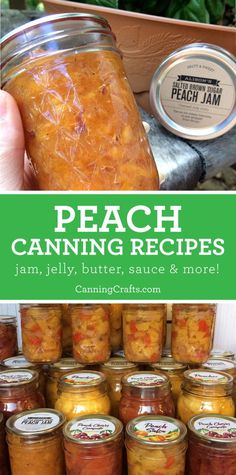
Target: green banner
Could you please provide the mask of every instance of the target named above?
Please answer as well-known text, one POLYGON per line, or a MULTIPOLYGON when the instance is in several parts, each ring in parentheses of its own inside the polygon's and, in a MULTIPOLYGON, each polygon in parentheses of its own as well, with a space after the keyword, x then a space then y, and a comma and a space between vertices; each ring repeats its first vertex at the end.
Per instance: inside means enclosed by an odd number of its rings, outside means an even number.
POLYGON ((21 193, 0 195, 1 230, 0 241, 0 299, 21 301, 34 300, 106 301, 125 300, 236 300, 236 280, 234 273, 236 257, 235 219, 236 193, 187 193, 66 193, 21 193))

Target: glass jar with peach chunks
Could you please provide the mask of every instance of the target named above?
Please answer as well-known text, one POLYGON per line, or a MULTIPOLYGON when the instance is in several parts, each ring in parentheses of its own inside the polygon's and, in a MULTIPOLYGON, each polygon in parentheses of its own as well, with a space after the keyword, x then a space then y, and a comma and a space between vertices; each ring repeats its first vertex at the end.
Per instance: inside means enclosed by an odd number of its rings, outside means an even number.
POLYGON ((211 304, 173 304, 172 311, 172 336, 171 340, 172 352, 174 358, 177 362, 193 364, 200 364, 206 361, 210 354, 212 348, 214 329, 216 306, 211 304))
POLYGON ((100 304, 81 304, 75 305, 71 304, 69 307, 69 311, 71 315, 72 323, 73 357, 79 362, 83 364, 94 364, 106 362, 109 358, 111 353, 110 338, 109 306, 100 304))
POLYGON ((128 471, 129 475, 185 475, 185 457, 187 446, 187 430, 184 424, 173 418, 161 416, 145 416, 134 419, 127 424, 126 431, 126 443, 128 466, 128 471))
POLYGON ((161 357, 163 342, 163 332, 166 308, 165 304, 128 304, 123 306, 123 330, 124 350, 126 359, 133 362, 142 363, 156 363, 161 357))
POLYGON ((106 19, 94 15, 77 13, 68 13, 57 15, 50 15, 23 25, 4 37, 1 45, 3 65, 2 74, 3 86, 15 99, 20 110, 24 128, 27 153, 32 162, 40 190, 157 190, 159 185, 158 174, 148 141, 135 100, 125 74, 120 52, 116 45, 115 38, 106 19))
POLYGON ((60 359, 62 352, 62 336, 61 313, 61 306, 52 304, 51 305, 43 304, 32 305, 25 305, 21 306, 21 324, 22 332, 23 354, 28 361, 35 363, 52 363, 57 361, 60 359))

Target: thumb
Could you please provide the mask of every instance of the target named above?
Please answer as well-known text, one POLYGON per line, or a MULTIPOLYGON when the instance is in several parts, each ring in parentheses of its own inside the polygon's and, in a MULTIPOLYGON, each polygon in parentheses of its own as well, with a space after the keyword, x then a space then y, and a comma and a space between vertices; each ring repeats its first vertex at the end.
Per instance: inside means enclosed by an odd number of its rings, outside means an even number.
POLYGON ((0 93, 0 191, 22 190, 24 186, 24 133, 19 110, 15 101, 7 92, 1 90, 0 93))

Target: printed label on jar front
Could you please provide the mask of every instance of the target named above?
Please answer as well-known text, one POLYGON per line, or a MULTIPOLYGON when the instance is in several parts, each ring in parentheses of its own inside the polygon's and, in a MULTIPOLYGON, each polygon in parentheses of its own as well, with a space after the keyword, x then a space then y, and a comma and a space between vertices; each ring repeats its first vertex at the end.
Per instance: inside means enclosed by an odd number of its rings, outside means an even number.
POLYGON ((203 365, 204 367, 217 370, 222 371, 230 369, 234 369, 235 367, 234 363, 229 361, 223 361, 219 359, 215 360, 209 360, 203 365))
POLYGON ((36 432, 47 431, 54 428, 59 424, 60 420, 59 416, 56 414, 48 412, 39 413, 31 414, 20 417, 15 421, 14 426, 17 429, 23 432, 36 432))
POLYGON ((0 384, 15 383, 19 383, 25 381, 31 380, 33 376, 30 372, 24 371, 26 372, 17 372, 19 371, 12 372, 8 371, 10 372, 5 371, 4 373, 0 374, 0 384))
POLYGON ((85 373, 77 373, 69 374, 62 379, 68 384, 79 385, 84 385, 98 382, 99 379, 100 381, 100 377, 99 375, 87 372, 85 373))
POLYGON ((178 426, 172 423, 162 420, 157 421, 151 419, 149 420, 142 421, 133 426, 132 430, 135 437, 139 438, 143 440, 151 441, 156 442, 163 442, 168 440, 170 441, 174 440, 178 438, 180 434, 180 430, 178 426))
POLYGON ((91 440, 92 441, 96 441, 108 438, 114 433, 116 429, 115 425, 111 422, 105 419, 92 418, 88 419, 81 420, 72 424, 69 430, 73 438, 83 441, 91 440))
POLYGON ((127 378, 127 381, 129 384, 141 386, 157 386, 162 384, 166 381, 164 377, 158 375, 154 375, 146 373, 142 373, 138 374, 132 375, 127 378))
POLYGON ((189 375, 192 379, 197 380, 204 382, 209 382, 215 383, 213 382, 219 383, 228 382, 228 379, 220 374, 215 372, 208 372, 194 371, 189 374, 189 375))
POLYGON ((175 122, 181 126, 186 127, 190 127, 195 129, 216 126, 224 121, 229 116, 233 109, 235 101, 235 90, 233 81, 227 71, 217 64, 209 60, 196 58, 195 60, 187 60, 179 62, 169 70, 162 83, 160 91, 160 99, 163 107, 167 115, 175 122))
POLYGON ((33 364, 29 362, 22 356, 23 357, 15 357, 9 358, 5 360, 4 361, 4 366, 20 368, 24 368, 33 367, 33 364))
POLYGON ((194 429, 201 434, 207 437, 221 439, 236 439, 236 421, 234 422, 222 417, 223 418, 213 417, 206 417, 201 419, 194 422, 194 429))

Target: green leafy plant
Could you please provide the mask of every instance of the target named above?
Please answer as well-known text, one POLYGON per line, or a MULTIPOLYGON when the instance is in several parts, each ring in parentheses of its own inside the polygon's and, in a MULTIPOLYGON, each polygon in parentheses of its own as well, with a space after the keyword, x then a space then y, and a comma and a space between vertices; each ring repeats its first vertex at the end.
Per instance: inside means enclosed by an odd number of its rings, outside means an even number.
POLYGON ((217 23, 222 21, 224 14, 226 5, 232 8, 235 6, 235 0, 126 0, 86 0, 81 3, 91 4, 113 8, 117 8, 130 11, 146 13, 153 15, 157 15, 196 22, 209 23, 217 23))

